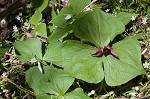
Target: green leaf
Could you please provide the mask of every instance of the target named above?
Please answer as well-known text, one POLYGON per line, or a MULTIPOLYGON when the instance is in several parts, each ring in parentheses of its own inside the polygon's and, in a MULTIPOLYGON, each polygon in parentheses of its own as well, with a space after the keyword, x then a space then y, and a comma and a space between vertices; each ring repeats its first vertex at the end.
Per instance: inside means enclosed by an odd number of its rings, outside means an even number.
POLYGON ((36 94, 36 99, 58 99, 58 97, 53 95, 40 94, 38 94, 37 96, 36 94))
POLYGON ((56 69, 55 68, 46 66, 47 67, 44 67, 45 74, 46 78, 42 79, 41 80, 41 85, 39 86, 41 90, 45 93, 53 94, 57 96, 63 96, 72 84, 74 82, 74 78, 69 76, 69 74, 62 70, 56 69))
POLYGON ((36 94, 36 99, 57 99, 55 98, 51 98, 51 96, 50 95, 42 94, 38 94, 37 96, 36 94))
POLYGON ((36 94, 42 94, 42 92, 40 88, 39 89, 40 83, 40 81, 43 77, 44 79, 44 76, 37 67, 31 67, 30 69, 26 71, 25 76, 27 82, 29 86, 33 89, 36 94))
POLYGON ((55 97, 57 96, 51 95, 42 94, 36 95, 36 97, 38 99, 91 99, 86 95, 88 94, 85 94, 81 88, 78 88, 76 89, 71 92, 67 93, 63 96, 55 97))
POLYGON ((38 11, 35 11, 35 12, 30 19, 29 22, 30 23, 34 25, 37 25, 38 23, 42 18, 42 13, 38 11))
POLYGON ((75 21, 74 26, 74 31, 76 36, 83 39, 87 40, 94 44, 98 47, 100 47, 108 45, 110 41, 114 39, 115 36, 123 32, 124 32, 125 27, 124 27, 123 23, 116 18, 112 15, 104 12, 97 8, 95 8, 95 9, 87 14, 81 18, 75 21))
POLYGON ((72 25, 70 25, 64 28, 56 28, 56 30, 54 30, 54 31, 48 38, 48 42, 58 41, 58 40, 66 34, 68 34, 66 33, 72 29, 72 25))
POLYGON ((48 38, 47 37, 46 24, 45 23, 42 23, 38 24, 32 32, 34 34, 40 36, 48 38))
POLYGON ((55 24, 57 27, 64 28, 71 22, 65 19, 67 15, 72 15, 72 9, 70 8, 64 8, 62 9, 61 9, 60 13, 55 17, 51 20, 51 23, 55 24))
POLYGON ((31 59, 37 57, 35 58, 42 59, 42 54, 41 45, 41 41, 39 39, 35 38, 28 38, 27 40, 23 41, 17 41, 14 43, 15 51, 16 49, 16 54, 18 54, 19 59, 24 62, 30 61, 31 59))
POLYGON ((34 25, 37 25, 38 23, 42 18, 42 13, 41 12, 46 8, 48 4, 48 0, 37 0, 39 1, 35 0, 32 0, 32 3, 35 8, 36 6, 36 11, 35 12, 30 19, 29 22, 34 25))
POLYGON ((93 57, 92 56, 93 53, 95 53, 97 49, 94 47, 84 44, 81 43, 76 41, 69 41, 65 42, 62 52, 62 54, 64 70, 70 74, 72 76, 76 78, 81 79, 87 82, 92 83, 97 83, 103 80, 104 76, 102 64, 102 62, 101 58, 93 57))
POLYGON ((109 55, 105 57, 103 57, 104 68, 105 76, 106 83, 111 86, 117 86, 123 84, 127 82, 133 78, 137 76, 145 73, 143 67, 142 68, 141 57, 141 49, 139 44, 138 41, 132 38, 127 38, 113 45, 113 48, 115 52, 116 52, 119 57, 119 59, 114 58, 112 55, 109 55))
POLYGON ((127 25, 131 20, 132 15, 133 16, 137 16, 137 14, 128 13, 124 12, 121 12, 117 14, 116 18, 123 22, 124 25, 127 25))
POLYGON ((73 91, 64 95, 64 97, 60 99, 91 99, 86 95, 88 94, 85 94, 81 88, 78 88, 73 91))
POLYGON ((57 47, 53 48, 55 47, 53 45, 56 45, 57 46, 57 43, 54 43, 52 46, 51 43, 48 48, 48 49, 45 54, 43 60, 45 60, 49 62, 51 62, 59 66, 63 66, 65 71, 69 73, 71 76, 76 78, 81 79, 90 83, 97 83, 103 80, 104 76, 102 65, 102 61, 101 58, 93 57, 91 55, 96 52, 97 49, 91 46, 86 45, 76 41, 68 41, 61 45, 61 44, 57 47), (56 57, 53 57, 54 56, 56 57))
POLYGON ((91 0, 69 0, 69 3, 73 11, 73 13, 78 13, 82 11, 87 5, 91 3, 91 0))
POLYGON ((63 28, 67 26, 68 24, 72 22, 72 21, 68 19, 69 20, 65 19, 67 17, 67 15, 71 15, 71 17, 72 17, 76 16, 80 11, 81 13, 81 9, 82 11, 86 5, 87 6, 90 2, 90 0, 69 0, 69 2, 70 6, 65 8, 62 8, 59 14, 51 20, 51 23, 55 24, 57 27, 63 28))
POLYGON ((1 57, 9 50, 10 46, 8 45, 2 45, 4 46, 0 46, 0 57, 1 57))
POLYGON ((29 85, 33 88, 36 93, 36 94, 40 94, 43 93, 43 94, 47 93, 57 96, 57 97, 60 96, 64 95, 68 89, 72 84, 74 82, 74 78, 70 77, 69 76, 69 75, 62 70, 56 69, 51 66, 52 67, 48 66, 45 66, 44 69, 44 74, 43 74, 39 71, 38 67, 33 67, 26 72, 26 79, 29 85))
POLYGON ((32 1, 32 5, 37 8, 35 9, 38 10, 40 12, 41 12, 46 8, 48 4, 48 0, 30 0, 32 1))
POLYGON ((61 47, 62 49, 62 43, 58 42, 50 42, 47 48, 47 50, 43 58, 44 61, 51 62, 56 65, 61 66, 62 66, 62 52, 61 47))

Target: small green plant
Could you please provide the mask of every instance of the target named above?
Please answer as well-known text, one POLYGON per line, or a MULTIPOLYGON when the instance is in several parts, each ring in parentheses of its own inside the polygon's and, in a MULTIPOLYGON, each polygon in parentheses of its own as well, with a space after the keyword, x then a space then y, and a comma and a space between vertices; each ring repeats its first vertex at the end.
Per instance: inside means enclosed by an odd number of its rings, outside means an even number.
POLYGON ((28 38, 23 41, 15 41, 14 45, 16 52, 20 61, 25 62, 29 62, 34 59, 36 60, 38 66, 31 67, 26 73, 26 80, 30 86, 36 94, 37 99, 56 99, 54 98, 63 99, 91 99, 83 91, 81 88, 76 88, 75 90, 68 92, 68 90, 73 83, 75 79, 83 80, 83 81, 96 84, 104 80, 110 86, 118 86, 123 84, 127 82, 137 76, 145 73, 141 61, 141 49, 139 43, 135 37, 127 37, 120 41, 114 41, 115 37, 125 31, 125 25, 129 23, 130 19, 134 14, 129 13, 121 12, 115 16, 111 14, 106 13, 101 10, 96 6, 92 7, 89 5, 91 4, 90 0, 69 0, 67 7, 61 9, 60 13, 50 21, 50 25, 46 27, 46 23, 41 23, 40 21, 42 18, 42 11, 46 8, 48 4, 47 0, 41 0, 42 5, 37 4, 36 0, 32 0, 33 5, 36 5, 36 10, 34 14, 30 19, 30 23, 35 29, 31 31, 31 35, 37 35, 32 38, 28 38), (48 36, 45 28, 50 27, 52 33, 48 36), (48 38, 46 43, 35 37, 41 37, 48 38), (72 35, 75 36, 75 39, 69 38, 68 35, 72 35))

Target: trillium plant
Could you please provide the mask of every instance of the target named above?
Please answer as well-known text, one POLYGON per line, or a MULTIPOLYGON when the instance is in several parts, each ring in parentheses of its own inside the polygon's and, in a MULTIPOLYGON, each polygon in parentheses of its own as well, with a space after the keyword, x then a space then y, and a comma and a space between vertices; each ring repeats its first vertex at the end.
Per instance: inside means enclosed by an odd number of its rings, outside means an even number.
MULTIPOLYGON (((59 14, 52 18, 53 19, 49 22, 54 25, 50 27, 52 28, 51 35, 47 36, 47 28, 51 26, 46 26, 45 23, 40 23, 42 16, 42 11, 46 8, 48 4, 48 0, 43 0, 43 3, 39 6, 35 6, 36 10, 34 14, 29 21, 36 29, 27 34, 33 38, 28 38, 23 41, 16 41, 14 45, 17 54, 20 61, 24 62, 28 62, 35 58, 37 61, 37 66, 32 66, 26 73, 26 81, 34 91, 36 95, 37 99, 51 99, 55 98, 62 99, 91 99, 83 91, 81 88, 77 88, 70 92, 68 90, 73 83, 75 79, 81 80, 86 82, 96 84, 105 81, 107 85, 112 86, 118 86, 123 84, 129 81, 138 75, 145 74, 141 61, 141 49, 137 39, 134 37, 127 37, 120 41, 115 41, 115 37, 125 31, 125 25, 129 23, 132 16, 136 16, 136 14, 121 12, 114 16, 110 14, 103 11, 97 6, 90 8, 92 10, 85 11, 84 9, 90 6, 92 0, 69 0, 67 7, 62 8, 59 14), (44 42, 37 38, 32 35, 37 35, 42 37, 47 38, 46 46, 43 47, 44 42), (76 39, 69 38, 68 34, 69 35, 75 35, 76 39), (66 18, 69 14, 72 17, 66 18)), ((36 0, 32 0, 33 7, 35 2, 37 4, 36 0)))

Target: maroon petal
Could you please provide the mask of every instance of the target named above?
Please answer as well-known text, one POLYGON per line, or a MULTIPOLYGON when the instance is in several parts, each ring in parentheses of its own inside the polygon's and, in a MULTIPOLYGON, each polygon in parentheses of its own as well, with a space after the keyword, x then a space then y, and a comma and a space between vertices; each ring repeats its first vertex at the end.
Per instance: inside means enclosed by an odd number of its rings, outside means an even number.
POLYGON ((107 46, 107 48, 111 55, 112 55, 116 58, 118 58, 118 56, 114 51, 112 48, 107 46))
POLYGON ((36 35, 26 32, 25 35, 26 33, 27 37, 32 38, 36 37, 34 36, 36 35))
POLYGON ((112 48, 108 46, 104 46, 104 47, 99 48, 97 52, 94 54, 91 55, 98 57, 102 55, 103 53, 107 51, 116 58, 120 59, 119 58, 117 54, 116 54, 112 48))
POLYGON ((95 54, 92 54, 92 55, 97 57, 102 55, 104 50, 104 47, 100 48, 95 54))

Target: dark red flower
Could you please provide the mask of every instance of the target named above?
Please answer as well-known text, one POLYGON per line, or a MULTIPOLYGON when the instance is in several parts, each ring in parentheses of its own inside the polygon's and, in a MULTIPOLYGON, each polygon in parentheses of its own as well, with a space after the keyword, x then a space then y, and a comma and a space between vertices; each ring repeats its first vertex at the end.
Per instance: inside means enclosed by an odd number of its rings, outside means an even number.
POLYGON ((98 57, 103 55, 103 53, 107 51, 116 58, 120 59, 119 58, 117 54, 116 54, 112 48, 108 46, 105 46, 98 49, 98 51, 94 54, 91 55, 98 57))

